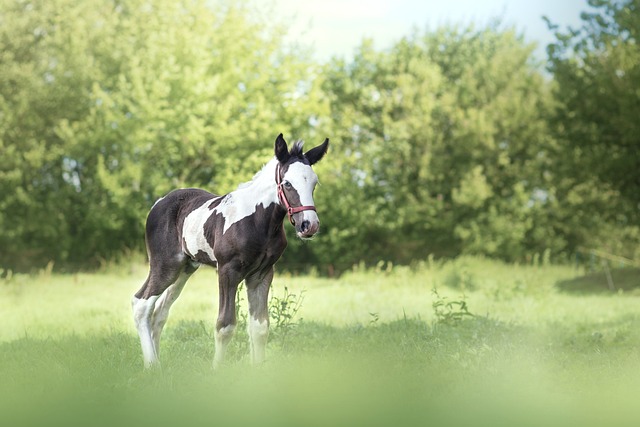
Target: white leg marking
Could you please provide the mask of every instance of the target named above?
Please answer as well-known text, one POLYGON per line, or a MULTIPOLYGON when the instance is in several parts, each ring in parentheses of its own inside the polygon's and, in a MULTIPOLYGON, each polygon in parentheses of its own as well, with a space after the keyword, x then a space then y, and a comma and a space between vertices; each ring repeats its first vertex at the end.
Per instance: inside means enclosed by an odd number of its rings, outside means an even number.
POLYGON ((215 345, 214 364, 214 368, 218 368, 223 362, 228 345, 235 332, 236 325, 229 325, 222 328, 215 333, 215 345))
POLYGON ((263 362, 265 358, 265 350, 269 333, 269 324, 267 320, 262 321, 262 322, 250 316, 248 325, 250 340, 251 355, 253 364, 259 364, 263 362))
POLYGON ((133 316, 140 340, 145 364, 145 367, 149 368, 159 363, 157 349, 155 346, 152 336, 151 329, 151 323, 153 311, 158 296, 154 296, 146 300, 133 297, 132 302, 133 316))

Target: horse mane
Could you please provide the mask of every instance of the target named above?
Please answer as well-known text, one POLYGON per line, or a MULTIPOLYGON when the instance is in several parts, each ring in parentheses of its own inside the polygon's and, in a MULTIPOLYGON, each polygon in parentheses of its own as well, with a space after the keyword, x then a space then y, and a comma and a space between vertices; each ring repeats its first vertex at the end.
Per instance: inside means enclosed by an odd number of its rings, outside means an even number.
POLYGON ((297 157, 301 159, 304 157, 303 150, 304 141, 300 140, 299 140, 295 142, 290 150, 290 155, 293 157, 297 157))
MULTIPOLYGON (((304 140, 298 140, 291 146, 290 153, 291 157, 296 157, 302 160, 305 159, 303 151, 304 140)), ((256 173, 255 173, 251 180, 245 182, 238 185, 237 189, 241 189, 249 187, 263 172, 267 166, 266 164, 256 173)))

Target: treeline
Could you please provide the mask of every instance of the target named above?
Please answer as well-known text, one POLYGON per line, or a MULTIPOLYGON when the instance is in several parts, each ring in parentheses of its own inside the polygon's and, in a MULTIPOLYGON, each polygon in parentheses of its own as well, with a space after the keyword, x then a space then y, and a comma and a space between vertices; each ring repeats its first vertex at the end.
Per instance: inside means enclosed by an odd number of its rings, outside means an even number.
POLYGON ((283 37, 287 28, 257 2, 157 1, 11 0, 0 5, 0 269, 30 269, 52 262, 60 268, 87 268, 144 248, 143 223, 154 200, 176 187, 198 186, 221 194, 248 180, 272 155, 276 134, 317 144, 326 136, 332 140, 330 154, 316 167, 321 183, 315 195, 323 234, 310 244, 291 240, 282 266, 318 265, 340 269, 359 262, 375 263, 382 259, 402 264, 428 257, 478 254, 509 260, 524 260, 542 253, 555 258, 569 257, 582 247, 595 248, 633 258, 640 256, 640 46, 640 1, 590 0, 581 29, 559 29, 548 23, 558 41, 548 47, 548 64, 536 63, 531 45, 514 29, 495 23, 481 27, 451 25, 432 31, 415 31, 384 51, 364 41, 351 60, 337 58, 323 64, 313 62, 303 48, 287 46, 283 37))

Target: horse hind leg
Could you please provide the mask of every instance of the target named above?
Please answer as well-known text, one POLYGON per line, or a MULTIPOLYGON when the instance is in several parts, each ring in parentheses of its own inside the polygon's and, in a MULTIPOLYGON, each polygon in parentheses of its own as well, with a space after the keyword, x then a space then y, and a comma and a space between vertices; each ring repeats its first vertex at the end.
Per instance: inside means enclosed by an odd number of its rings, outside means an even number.
POLYGON ((178 277, 160 296, 155 302, 151 323, 151 333, 157 357, 159 356, 160 346, 160 336, 168 318, 170 309, 181 293, 188 279, 197 270, 198 265, 194 263, 188 262, 178 277))
MULTIPOLYGON (((154 307, 159 295, 155 295, 147 298, 139 298, 135 295, 132 299, 132 308, 134 321, 139 337, 143 354, 145 366, 147 369, 158 364, 158 352, 154 341, 152 337, 152 328, 151 324, 154 307)), ((149 282, 149 277, 143 286, 146 287, 149 282)))
POLYGON ((161 332, 167 317, 170 306, 177 298, 190 274, 185 274, 185 263, 181 262, 173 265, 160 267, 152 264, 149 275, 142 287, 135 295, 132 300, 132 307, 134 320, 141 344, 145 366, 149 368, 159 364, 159 341, 161 332))

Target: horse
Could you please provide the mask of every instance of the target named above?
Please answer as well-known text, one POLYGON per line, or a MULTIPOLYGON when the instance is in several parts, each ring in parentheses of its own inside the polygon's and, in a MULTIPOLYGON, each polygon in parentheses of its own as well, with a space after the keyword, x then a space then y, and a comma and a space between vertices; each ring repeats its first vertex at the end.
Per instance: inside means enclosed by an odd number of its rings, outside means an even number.
POLYGON ((219 308, 215 331, 214 368, 223 362, 226 350, 236 328, 236 295, 239 284, 244 280, 247 293, 249 309, 248 324, 251 360, 254 365, 264 361, 269 329, 268 296, 274 273, 274 265, 282 255, 287 245, 284 227, 285 215, 295 228, 297 236, 302 239, 311 239, 319 231, 319 221, 313 197, 318 178, 312 168, 327 152, 329 140, 303 153, 303 141, 297 141, 290 150, 281 133, 275 140, 275 155, 249 182, 239 185, 235 191, 219 196, 197 188, 176 189, 156 201, 146 219, 145 238, 150 268, 145 282, 132 298, 133 317, 140 340, 145 368, 159 366, 159 351, 160 337, 171 307, 179 296, 189 278, 202 264, 215 267, 218 271, 219 308))

